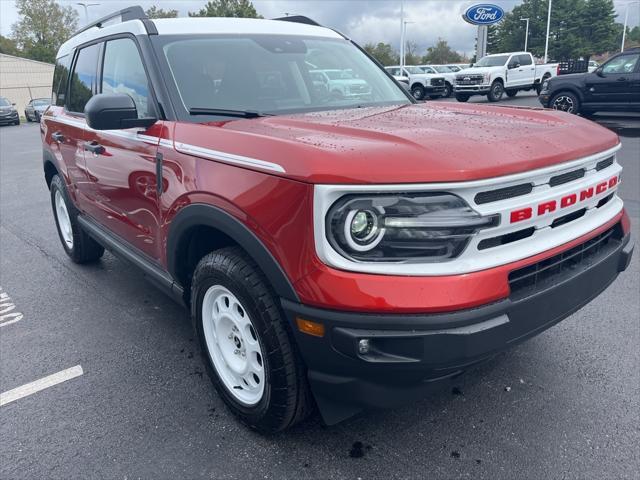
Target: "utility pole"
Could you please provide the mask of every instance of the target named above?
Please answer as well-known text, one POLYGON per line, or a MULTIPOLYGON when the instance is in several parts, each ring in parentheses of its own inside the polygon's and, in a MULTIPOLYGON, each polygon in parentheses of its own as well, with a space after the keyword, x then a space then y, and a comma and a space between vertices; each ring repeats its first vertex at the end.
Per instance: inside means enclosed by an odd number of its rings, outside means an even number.
POLYGON ((92 6, 97 6, 101 4, 97 3, 91 3, 77 2, 76 4, 83 7, 84 8, 85 20, 85 24, 86 26, 89 22, 88 12, 88 8, 92 6))
POLYGON ((548 61, 548 49, 549 45, 550 27, 551 16, 552 4, 552 0, 548 0, 548 15, 547 22, 546 39, 545 46, 544 63, 546 64, 548 61))
POLYGON ((524 51, 527 52, 528 43, 529 25, 530 19, 528 18, 520 18, 520 21, 522 21, 526 22, 526 29, 525 38, 524 51))
POLYGON ((626 31, 628 23, 629 10, 629 6, 634 3, 640 3, 640 2, 636 0, 637 1, 631 1, 626 4, 626 10, 623 31, 621 48, 621 52, 623 52, 626 38, 626 31))

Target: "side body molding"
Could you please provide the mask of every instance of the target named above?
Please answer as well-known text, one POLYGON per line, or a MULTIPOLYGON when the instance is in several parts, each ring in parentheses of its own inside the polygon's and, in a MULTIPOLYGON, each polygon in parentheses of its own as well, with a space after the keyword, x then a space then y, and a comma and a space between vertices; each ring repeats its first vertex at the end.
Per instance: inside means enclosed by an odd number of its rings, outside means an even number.
POLYGON ((289 279, 274 257, 254 233, 250 230, 240 221, 220 208, 211 205, 195 203, 182 208, 171 221, 167 241, 167 268, 175 280, 181 278, 181 258, 177 253, 183 241, 194 227, 205 226, 217 229, 232 239, 250 255, 266 276, 276 292, 281 297, 296 302, 300 301, 289 279))

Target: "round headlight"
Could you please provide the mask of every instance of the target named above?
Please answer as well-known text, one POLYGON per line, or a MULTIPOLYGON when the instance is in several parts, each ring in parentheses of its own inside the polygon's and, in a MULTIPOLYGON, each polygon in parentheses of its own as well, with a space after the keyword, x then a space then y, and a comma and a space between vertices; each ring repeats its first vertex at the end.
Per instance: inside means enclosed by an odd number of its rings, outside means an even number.
POLYGON ((350 247, 357 251, 367 251, 375 247, 380 241, 384 233, 384 229, 379 228, 378 214, 371 210, 351 210, 347 215, 345 223, 345 239, 350 247))

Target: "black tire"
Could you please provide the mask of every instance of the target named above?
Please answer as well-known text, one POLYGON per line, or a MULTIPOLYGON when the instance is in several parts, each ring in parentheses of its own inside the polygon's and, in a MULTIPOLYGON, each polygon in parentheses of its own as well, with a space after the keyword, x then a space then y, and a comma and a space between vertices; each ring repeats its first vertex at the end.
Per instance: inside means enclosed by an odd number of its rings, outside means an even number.
POLYGON ((35 119, 34 121, 38 123, 40 123, 41 119, 41 118, 40 114, 36 112, 35 115, 35 119))
POLYGON ((516 96, 518 92, 518 90, 506 90, 506 93, 509 98, 512 98, 516 96))
POLYGON ((501 81, 496 80, 492 84, 489 92, 487 96, 490 102, 499 102, 504 94, 504 87, 501 81))
POLYGON ((299 354, 291 331, 275 295, 265 276, 250 257, 239 247, 229 247, 212 252, 201 259, 194 272, 191 289, 191 310, 204 361, 213 384, 227 406, 245 425, 264 433, 273 433, 287 428, 304 419, 311 412, 312 402, 306 376, 306 368, 299 354), (263 353, 262 365, 265 373, 264 392, 255 405, 247 406, 235 398, 218 374, 205 338, 203 319, 203 300, 209 288, 217 285, 226 288, 239 300, 249 317, 263 353))
POLYGON ((569 113, 576 114, 580 113, 580 101, 577 96, 577 95, 570 91, 560 91, 554 95, 549 103, 549 107, 552 109, 562 111, 569 113))
POLYGON ((82 264, 96 261, 101 258, 104 253, 104 248, 83 231, 77 220, 78 212, 74 205, 68 196, 66 187, 63 181, 59 175, 55 175, 51 181, 50 190, 51 201, 54 217, 60 240, 65 251, 70 258, 76 263, 82 264), (72 231, 73 245, 69 246, 64 239, 57 213, 55 199, 57 192, 60 192, 68 213, 72 231))
POLYGON ((466 102, 469 100, 470 96, 465 94, 456 94, 455 97, 458 102, 466 102))
POLYGON ((444 98, 450 98, 453 92, 453 88, 451 84, 447 82, 445 82, 445 90, 442 96, 444 98))
POLYGON ((20 126, 20 119, 18 118, 14 123, 14 125, 18 126, 19 124, 20 126))
POLYGON ((27 122, 27 123, 31 122, 31 121, 26 111, 25 112, 25 118, 27 122))
POLYGON ((411 88, 411 93, 415 100, 423 100, 425 96, 425 88, 423 85, 419 84, 414 84, 411 88))

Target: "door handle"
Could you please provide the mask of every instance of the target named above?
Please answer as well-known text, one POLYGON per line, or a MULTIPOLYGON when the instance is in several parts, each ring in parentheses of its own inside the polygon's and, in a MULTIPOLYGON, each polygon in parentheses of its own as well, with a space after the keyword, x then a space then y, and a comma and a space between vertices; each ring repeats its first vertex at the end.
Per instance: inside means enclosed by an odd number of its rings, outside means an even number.
POLYGON ((619 82, 626 82, 627 80, 627 78, 625 77, 620 77, 616 80, 619 82))
POLYGON ((52 133, 52 135, 51 136, 54 141, 58 143, 63 143, 65 139, 64 135, 60 132, 59 131, 52 133))
POLYGON ((89 151, 93 153, 95 155, 99 155, 104 153, 105 152, 105 148, 101 145, 95 141, 89 141, 91 142, 86 142, 84 143, 84 147, 85 151, 89 151))

